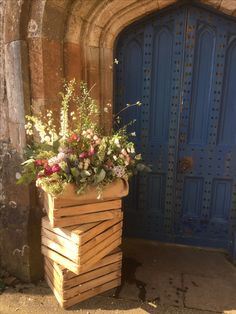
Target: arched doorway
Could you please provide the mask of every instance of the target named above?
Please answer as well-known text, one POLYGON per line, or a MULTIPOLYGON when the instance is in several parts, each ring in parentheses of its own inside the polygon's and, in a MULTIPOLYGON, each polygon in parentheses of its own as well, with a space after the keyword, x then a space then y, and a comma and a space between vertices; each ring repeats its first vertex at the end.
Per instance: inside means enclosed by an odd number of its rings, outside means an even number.
POLYGON ((137 117, 136 131, 137 135, 136 142, 146 162, 152 164, 153 171, 149 174, 140 174, 137 180, 134 180, 131 189, 131 194, 125 205, 126 231, 129 236, 193 245, 224 248, 233 251, 236 216, 236 133, 234 125, 236 118, 236 89, 234 85, 236 80, 236 21, 201 7, 186 5, 160 12, 130 26, 121 33, 116 43, 116 56, 119 61, 115 74, 115 110, 128 103, 142 101, 141 111, 123 117, 123 122, 133 119, 133 115, 137 117))

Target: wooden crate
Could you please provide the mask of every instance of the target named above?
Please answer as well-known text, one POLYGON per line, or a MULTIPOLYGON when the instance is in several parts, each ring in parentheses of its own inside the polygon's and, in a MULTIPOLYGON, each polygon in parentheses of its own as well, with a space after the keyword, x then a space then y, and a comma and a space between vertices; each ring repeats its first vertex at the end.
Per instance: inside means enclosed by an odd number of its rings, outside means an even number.
POLYGON ((58 264, 49 258, 45 258, 45 278, 48 284, 54 293, 55 296, 61 306, 67 308, 80 302, 106 291, 119 286, 121 282, 121 273, 122 255, 121 250, 117 249, 94 265, 80 274, 81 275, 76 275, 58 264))
POLYGON ((76 274, 79 274, 92 265, 96 264, 100 260, 116 248, 121 244, 122 234, 123 214, 120 209, 118 217, 109 220, 79 225, 66 228, 52 228, 47 217, 42 218, 42 253, 49 258, 68 269, 76 274))
POLYGON ((65 227, 80 224, 112 219, 119 215, 119 209, 122 207, 121 198, 128 194, 128 183, 123 180, 116 180, 107 186, 104 190, 102 199, 98 200, 97 197, 97 191, 95 187, 88 187, 85 194, 80 195, 76 194, 76 187, 72 184, 67 185, 63 193, 55 197, 47 193, 44 193, 44 206, 47 212, 50 222, 53 227, 65 227))

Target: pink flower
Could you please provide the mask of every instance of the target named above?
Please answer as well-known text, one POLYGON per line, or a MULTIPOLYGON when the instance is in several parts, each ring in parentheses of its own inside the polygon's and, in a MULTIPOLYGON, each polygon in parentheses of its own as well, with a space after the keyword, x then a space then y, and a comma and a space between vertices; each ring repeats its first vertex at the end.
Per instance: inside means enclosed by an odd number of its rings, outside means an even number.
POLYGON ((52 167, 48 166, 46 166, 44 170, 44 174, 45 176, 49 176, 53 174, 52 167))
POLYGON ((83 152, 78 156, 81 158, 86 158, 87 157, 87 153, 83 152))
POLYGON ((61 168, 58 164, 56 164, 52 166, 51 169, 53 173, 58 172, 62 169, 61 168))
POLYGON ((94 149, 94 148, 95 147, 91 146, 89 151, 88 152, 88 156, 93 156, 95 152, 94 149))

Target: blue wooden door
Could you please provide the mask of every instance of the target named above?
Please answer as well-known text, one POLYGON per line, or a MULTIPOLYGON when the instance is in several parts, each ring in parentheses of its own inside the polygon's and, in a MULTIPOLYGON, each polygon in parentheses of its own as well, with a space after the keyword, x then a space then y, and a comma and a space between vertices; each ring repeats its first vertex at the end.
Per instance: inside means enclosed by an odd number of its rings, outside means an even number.
POLYGON ((148 174, 140 174, 131 184, 131 193, 125 204, 125 220, 126 234, 130 236, 204 246, 219 247, 232 249, 236 216, 236 126, 236 61, 236 22, 202 8, 193 6, 184 6, 163 12, 132 25, 121 34, 117 42, 116 56, 120 63, 116 66, 115 81, 115 110, 118 111, 127 104, 142 100, 142 107, 123 116, 123 124, 136 117, 136 144, 146 162, 152 164, 152 172, 148 174))

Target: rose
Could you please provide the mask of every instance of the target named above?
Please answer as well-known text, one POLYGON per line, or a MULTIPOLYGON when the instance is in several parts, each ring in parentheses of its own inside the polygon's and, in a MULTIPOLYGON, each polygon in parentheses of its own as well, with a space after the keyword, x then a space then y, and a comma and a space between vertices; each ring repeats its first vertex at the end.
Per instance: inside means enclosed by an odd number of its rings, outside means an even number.
POLYGON ((49 176, 53 174, 52 167, 48 166, 46 166, 44 170, 44 174, 45 176, 49 176))
POLYGON ((61 169, 61 167, 57 164, 53 165, 52 167, 48 166, 46 166, 44 170, 44 174, 45 176, 49 176, 53 174, 54 173, 59 172, 61 169))
POLYGON ((57 164, 53 165, 51 168, 53 173, 58 172, 61 170, 61 167, 57 164))

